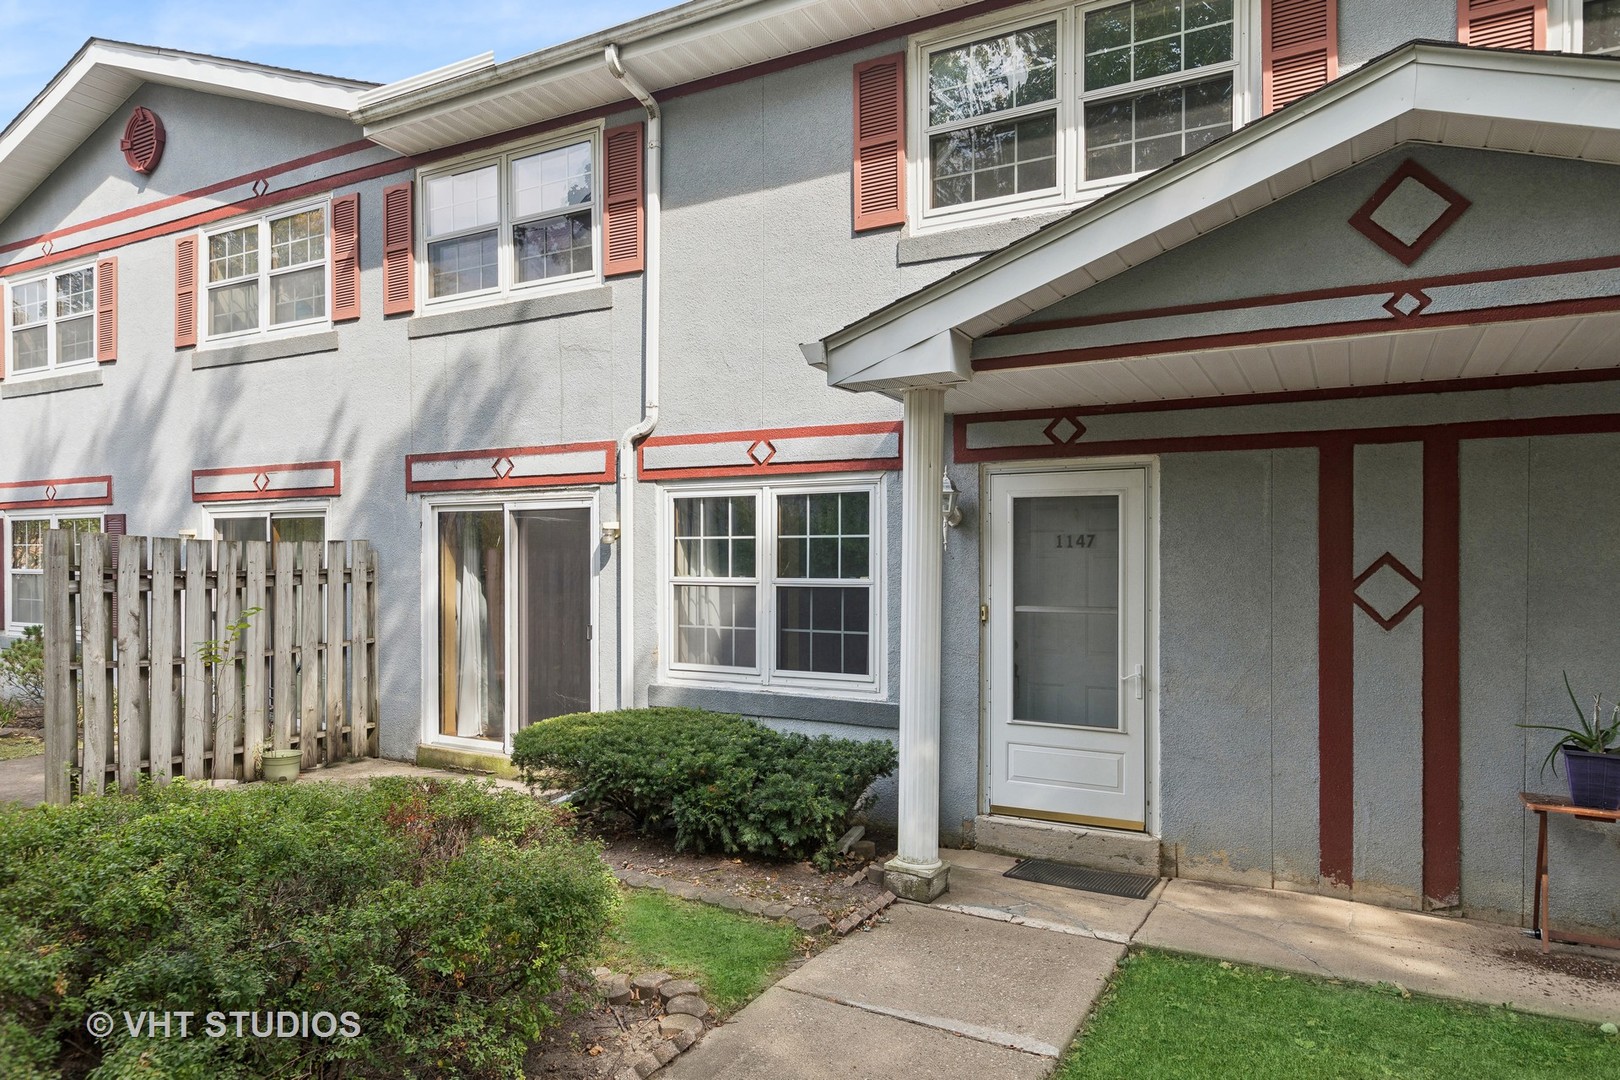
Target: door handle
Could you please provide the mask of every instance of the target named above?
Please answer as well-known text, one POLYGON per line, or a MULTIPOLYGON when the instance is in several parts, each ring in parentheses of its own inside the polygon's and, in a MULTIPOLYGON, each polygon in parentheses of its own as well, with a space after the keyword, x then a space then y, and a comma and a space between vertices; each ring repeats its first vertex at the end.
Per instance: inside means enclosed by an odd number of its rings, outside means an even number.
POLYGON ((1144 688, 1145 680, 1143 666, 1139 664, 1134 666, 1131 672, 1121 677, 1120 683, 1135 682, 1135 696, 1137 700, 1142 700, 1144 696, 1144 688))

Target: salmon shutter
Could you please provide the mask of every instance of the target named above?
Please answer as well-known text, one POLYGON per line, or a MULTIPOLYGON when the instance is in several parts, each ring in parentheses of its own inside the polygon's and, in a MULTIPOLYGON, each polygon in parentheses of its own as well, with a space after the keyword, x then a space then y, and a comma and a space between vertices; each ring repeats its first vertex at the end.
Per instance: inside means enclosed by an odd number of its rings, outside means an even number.
POLYGON ((197 343, 198 242, 196 236, 184 236, 176 239, 175 348, 194 347, 197 343))
POLYGON ((384 292, 383 311, 384 315, 405 314, 414 311, 414 284, 413 185, 409 180, 385 188, 383 194, 383 284, 384 292))
MULTIPOLYGON (((110 537, 110 557, 111 569, 116 570, 118 566, 120 538, 127 533, 127 516, 123 514, 107 514, 104 518, 103 530, 110 537)), ((112 632, 115 638, 118 632, 118 596, 116 586, 112 596, 110 612, 112 632)))
POLYGON ((1269 113, 1288 104, 1325 85, 1337 76, 1337 49, 1336 0, 1262 0, 1263 54, 1262 94, 1264 112, 1269 113))
POLYGON ((1471 46, 1531 50, 1540 50, 1546 48, 1547 0, 1459 0, 1459 42, 1471 46))
POLYGON ((855 232, 905 223, 904 177, 905 169, 904 115, 905 111, 904 74, 905 56, 903 52, 854 65, 853 225, 855 232))
POLYGON ((117 258, 114 256, 99 260, 95 267, 96 323, 95 336, 97 361, 104 364, 117 359, 117 258))
POLYGON ((607 276, 639 272, 645 267, 644 152, 645 144, 644 125, 640 122, 606 131, 603 136, 604 156, 604 239, 603 274, 607 276))
POLYGON ((358 193, 332 199, 331 207, 332 291, 332 317, 335 322, 360 318, 359 216, 358 193))

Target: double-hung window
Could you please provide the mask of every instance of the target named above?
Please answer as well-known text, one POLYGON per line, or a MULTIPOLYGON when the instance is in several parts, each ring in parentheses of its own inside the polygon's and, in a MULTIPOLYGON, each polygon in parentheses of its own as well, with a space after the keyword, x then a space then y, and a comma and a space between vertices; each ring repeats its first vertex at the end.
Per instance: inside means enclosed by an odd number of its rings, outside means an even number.
POLYGON ((427 293, 430 301, 493 295, 544 285, 594 278, 597 274, 596 245, 598 195, 595 162, 599 138, 593 133, 560 143, 519 149, 423 177, 422 186, 427 293))
POLYGON ((41 516, 37 517, 11 517, 5 521, 6 542, 6 571, 9 577, 8 600, 11 609, 6 615, 7 624, 14 627, 41 624, 44 618, 44 560, 46 531, 54 527, 74 532, 76 550, 78 535, 102 532, 102 518, 98 516, 41 516))
POLYGON ((669 669, 672 676, 712 677, 782 685, 816 685, 853 691, 878 689, 881 601, 876 570, 881 560, 879 489, 875 481, 832 485, 787 485, 671 493, 669 500, 669 669))
POLYGON ((1155 170, 1231 131, 1243 112, 1244 86, 1241 75, 1244 6, 1233 0, 1108 0, 1055 7, 970 33, 922 41, 916 46, 923 182, 917 186, 923 223, 990 216, 1000 210, 1090 199, 1134 176, 1155 170))
POLYGON ((10 363, 12 374, 40 372, 93 361, 95 357, 95 266, 91 264, 57 271, 17 283, 10 288, 10 363))
POLYGON ((329 318, 328 281, 330 274, 327 246, 327 206, 321 203, 212 232, 206 237, 206 337, 219 339, 326 322, 329 318))
POLYGON ((1549 9, 1548 47, 1555 50, 1593 54, 1620 55, 1620 0, 1554 0, 1549 9))

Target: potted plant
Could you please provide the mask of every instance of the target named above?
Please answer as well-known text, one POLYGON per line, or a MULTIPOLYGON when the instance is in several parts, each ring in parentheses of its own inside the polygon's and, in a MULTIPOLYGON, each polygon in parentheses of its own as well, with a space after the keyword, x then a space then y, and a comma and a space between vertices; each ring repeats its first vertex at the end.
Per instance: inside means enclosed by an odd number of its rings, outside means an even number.
POLYGON ((1620 705, 1613 706, 1607 724, 1602 719, 1601 694, 1595 696, 1590 718, 1583 711, 1570 686, 1566 671, 1563 681, 1579 722, 1579 727, 1533 724, 1519 724, 1521 728, 1554 731, 1564 736, 1549 752, 1542 765, 1543 774, 1550 763, 1556 776, 1559 751, 1563 753, 1572 804, 1578 806, 1609 810, 1620 809, 1620 705))

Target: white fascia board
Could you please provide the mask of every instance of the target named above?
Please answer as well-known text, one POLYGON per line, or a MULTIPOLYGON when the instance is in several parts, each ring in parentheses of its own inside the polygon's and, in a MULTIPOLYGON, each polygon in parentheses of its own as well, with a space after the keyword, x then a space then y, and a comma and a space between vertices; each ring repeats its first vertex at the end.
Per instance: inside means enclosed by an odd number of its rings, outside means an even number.
POLYGON ((847 389, 891 387, 901 385, 948 385, 971 380, 971 340, 959 331, 949 329, 873 363, 866 363, 857 355, 835 352, 827 353, 826 362, 830 385, 847 389))
POLYGON ((1152 174, 1115 197, 1105 199, 828 337, 822 344, 833 370, 859 371, 1015 300, 1144 238, 1402 116, 1415 111, 1539 123, 1567 123, 1570 116, 1582 116, 1584 127, 1620 127, 1620 65, 1542 54, 1488 53, 1415 45, 1366 67, 1197 155, 1152 174))
POLYGON ((142 80, 196 88, 204 92, 251 99, 311 112, 346 118, 354 108, 361 93, 372 87, 369 83, 332 78, 201 55, 99 42, 86 51, 83 61, 118 68, 142 80))
POLYGON ((436 84, 467 76, 495 67, 493 51, 487 51, 482 54, 435 69, 376 87, 359 95, 355 105, 356 112, 361 112, 385 102, 400 98, 436 84))

